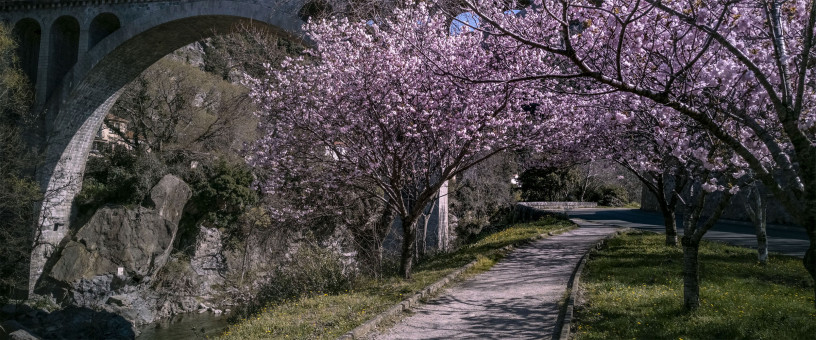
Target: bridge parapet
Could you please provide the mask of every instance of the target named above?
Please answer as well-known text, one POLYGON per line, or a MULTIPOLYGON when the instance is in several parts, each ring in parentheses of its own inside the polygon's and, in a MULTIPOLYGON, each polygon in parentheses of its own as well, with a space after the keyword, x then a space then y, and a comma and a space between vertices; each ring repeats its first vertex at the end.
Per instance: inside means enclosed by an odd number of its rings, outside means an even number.
POLYGON ((533 208, 543 210, 562 210, 566 209, 587 208, 594 208, 598 207, 597 202, 557 202, 553 201, 547 202, 541 201, 543 202, 518 202, 519 205, 527 206, 533 208))
POLYGON ((0 0, 0 12, 9 11, 39 9, 92 6, 115 4, 132 3, 155 2, 168 1, 166 0, 77 0, 0 0))

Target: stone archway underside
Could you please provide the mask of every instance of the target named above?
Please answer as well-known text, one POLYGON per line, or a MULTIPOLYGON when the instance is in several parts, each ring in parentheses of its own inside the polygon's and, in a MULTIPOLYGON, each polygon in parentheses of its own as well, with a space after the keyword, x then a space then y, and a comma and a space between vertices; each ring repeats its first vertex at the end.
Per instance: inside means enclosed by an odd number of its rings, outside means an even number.
MULTIPOLYGON (((166 55, 183 46, 223 32, 229 32, 239 23, 265 24, 281 34, 289 35, 296 39, 302 22, 298 14, 305 0, 208 0, 135 2, 131 0, 98 6, 89 5, 83 10, 82 5, 20 8, 20 12, 0 12, 0 19, 13 22, 32 18, 43 25, 43 33, 50 29, 53 18, 71 15, 78 18, 80 29, 80 47, 93 45, 90 50, 79 50, 78 61, 65 75, 42 106, 46 112, 45 141, 46 148, 45 163, 38 176, 46 194, 41 209, 37 239, 31 259, 29 285, 29 292, 33 291, 52 253, 68 232, 73 198, 79 191, 86 161, 92 145, 93 138, 107 112, 121 93, 121 89, 148 67, 166 55), (89 44, 88 28, 98 13, 111 13, 121 20, 121 26, 100 41, 89 44)), ((53 54, 59 51, 45 51, 40 58, 40 73, 43 60, 56 60, 53 54)), ((47 82, 37 82, 37 87, 47 86, 47 82)), ((48 46, 47 38, 40 46, 48 46)))

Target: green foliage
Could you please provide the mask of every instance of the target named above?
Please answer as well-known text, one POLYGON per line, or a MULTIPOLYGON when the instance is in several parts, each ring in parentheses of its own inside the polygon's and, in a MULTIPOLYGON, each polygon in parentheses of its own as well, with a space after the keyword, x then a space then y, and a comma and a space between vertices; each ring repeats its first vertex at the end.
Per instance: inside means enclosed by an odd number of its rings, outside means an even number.
POLYGON ((3 23, 0 23, 0 112, 0 124, 11 126, 21 123, 30 123, 31 118, 29 114, 29 109, 32 102, 33 91, 29 82, 26 76, 19 66, 19 62, 16 53, 17 43, 13 38, 11 34, 11 29, 3 23))
POLYGON ((519 181, 521 185, 521 198, 525 201, 573 201, 577 199, 575 190, 576 184, 580 179, 580 175, 575 168, 560 169, 558 168, 535 168, 526 171, 519 176, 519 181))
POLYGON ((31 249, 34 223, 36 219, 36 203, 41 197, 38 185, 32 180, 11 175, 5 174, 0 179, 0 232, 0 282, 0 305, 6 304, 8 298, 13 298, 23 296, 27 290, 29 256, 31 249))
POLYGON ((346 269, 342 259, 335 251, 309 243, 306 243, 299 248, 285 264, 279 266, 270 274, 270 278, 264 285, 250 304, 243 306, 231 317, 237 319, 254 315, 262 311, 266 305, 280 303, 284 301, 306 296, 329 294, 337 294, 351 289, 354 281, 353 271, 346 269))
POLYGON ((142 203, 149 194, 151 188, 156 185, 163 176, 169 172, 168 168, 156 154, 132 151, 122 147, 115 147, 112 151, 105 153, 100 157, 92 157, 88 160, 82 189, 74 201, 77 206, 81 216, 94 213, 98 207, 107 204, 114 204, 133 205, 142 203))
POLYGON ((587 195, 588 200, 596 202, 602 206, 621 207, 626 205, 630 202, 626 188, 618 185, 611 185, 603 185, 589 192, 587 195))
POLYGON ((630 203, 631 198, 637 199, 639 187, 631 188, 631 179, 618 173, 628 174, 615 164, 608 164, 601 162, 595 162, 564 168, 535 168, 524 172, 519 178, 521 186, 521 196, 523 201, 585 201, 596 202, 602 206, 620 207, 630 203))
POLYGON ((244 162, 228 162, 224 160, 219 160, 211 164, 202 165, 200 171, 189 177, 189 181, 194 191, 191 202, 194 220, 219 228, 226 231, 228 240, 233 241, 241 234, 239 219, 245 211, 258 203, 258 193, 251 188, 254 179, 251 169, 244 162))
POLYGON ((675 247, 666 247, 664 236, 650 233, 631 233, 610 240, 604 248, 593 253, 585 267, 580 281, 586 293, 586 304, 576 309, 576 327, 577 339, 812 339, 816 331, 813 295, 813 282, 801 264, 801 259, 774 255, 767 266, 756 263, 756 250, 704 241, 700 249, 701 277, 701 307, 690 314, 683 309, 682 250, 675 247))
POLYGON ((514 185, 510 182, 517 172, 517 168, 514 155, 507 153, 502 153, 480 163, 449 183, 449 197, 450 213, 457 217, 457 223, 456 232, 459 240, 466 240, 473 235, 480 233, 482 229, 492 224, 500 224, 507 211, 515 202, 514 185))
POLYGON ((28 113, 32 99, 30 85, 19 67, 15 53, 16 43, 11 36, 11 30, 0 22, 0 260, 0 305, 5 304, 9 298, 17 298, 27 293, 28 269, 29 258, 34 235, 33 231, 36 220, 36 202, 42 198, 38 184, 29 176, 36 163, 35 153, 26 146, 21 137, 21 131, 34 118, 28 113))
POLYGON ((80 220, 89 218, 100 207, 107 204, 134 205, 142 204, 149 195, 151 189, 167 174, 172 174, 184 180, 191 188, 193 193, 184 213, 180 234, 181 238, 194 239, 197 228, 201 223, 226 230, 228 245, 237 245, 242 234, 239 219, 246 210, 258 203, 258 194, 250 187, 254 179, 250 168, 240 160, 230 161, 222 159, 209 162, 204 160, 196 161, 184 153, 167 153, 163 155, 147 152, 139 152, 121 147, 117 147, 110 151, 101 153, 101 157, 92 157, 88 160, 82 189, 75 199, 80 220), (199 165, 193 169, 190 167, 191 162, 199 165))

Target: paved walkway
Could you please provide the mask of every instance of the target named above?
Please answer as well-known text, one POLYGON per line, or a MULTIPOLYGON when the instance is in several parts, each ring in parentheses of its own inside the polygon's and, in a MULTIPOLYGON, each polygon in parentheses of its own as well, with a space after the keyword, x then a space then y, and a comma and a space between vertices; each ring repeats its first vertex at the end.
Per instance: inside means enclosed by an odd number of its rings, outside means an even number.
POLYGON ((445 291, 444 295, 414 309, 413 314, 382 334, 372 335, 374 339, 552 339, 559 312, 558 304, 562 299, 571 274, 583 254, 595 243, 617 229, 608 226, 576 220, 581 228, 559 235, 534 242, 511 253, 489 270, 445 291))

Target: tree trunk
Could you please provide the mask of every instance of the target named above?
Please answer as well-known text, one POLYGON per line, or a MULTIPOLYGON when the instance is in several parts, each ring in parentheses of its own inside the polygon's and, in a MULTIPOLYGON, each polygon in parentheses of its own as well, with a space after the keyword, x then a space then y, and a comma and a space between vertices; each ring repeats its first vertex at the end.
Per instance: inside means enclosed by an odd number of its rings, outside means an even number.
POLYGON ((753 205, 747 200, 745 204, 745 209, 755 227, 755 229, 757 240, 757 254, 759 263, 763 265, 767 264, 768 258, 767 227, 767 213, 766 202, 763 198, 757 183, 754 183, 746 198, 747 199, 753 194, 755 194, 755 200, 753 205))
POLYGON ((255 226, 255 223, 252 223, 249 231, 248 236, 244 241, 245 244, 243 258, 241 268, 241 272, 240 285, 243 285, 248 263, 249 261, 250 241, 254 239, 253 234, 255 226))
POLYGON ((674 210, 668 210, 663 213, 665 228, 665 232, 666 236, 665 241, 666 246, 674 247, 678 245, 678 237, 676 221, 676 215, 674 210))
POLYGON ((683 253, 683 273, 684 305, 685 309, 690 311, 697 309, 700 305, 699 282, 699 262, 698 258, 699 246, 699 242, 695 242, 688 236, 684 236, 682 241, 683 253))
POLYGON ((414 251, 416 246, 416 227, 417 216, 402 216, 401 220, 403 232, 403 239, 400 270, 403 275, 403 278, 407 279, 411 278, 414 255, 414 251))
POLYGON ((807 228, 810 240, 810 244, 808 249, 803 259, 803 263, 811 277, 814 282, 814 307, 816 307, 816 227, 812 226, 807 228))
POLYGON ((768 250, 767 233, 766 220, 763 218, 755 224, 756 230, 757 244, 758 246, 757 251, 758 259, 759 263, 763 265, 767 264, 768 260, 768 250))

